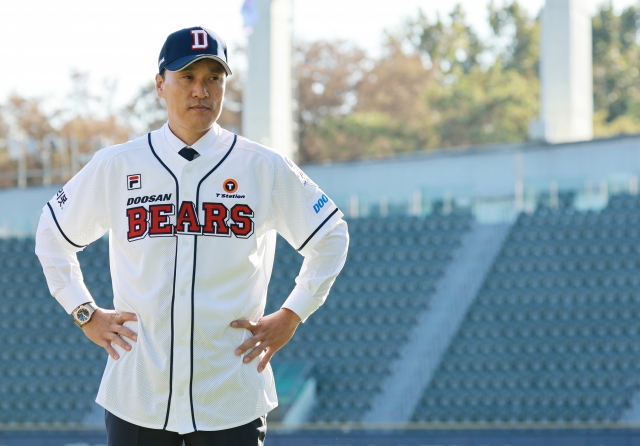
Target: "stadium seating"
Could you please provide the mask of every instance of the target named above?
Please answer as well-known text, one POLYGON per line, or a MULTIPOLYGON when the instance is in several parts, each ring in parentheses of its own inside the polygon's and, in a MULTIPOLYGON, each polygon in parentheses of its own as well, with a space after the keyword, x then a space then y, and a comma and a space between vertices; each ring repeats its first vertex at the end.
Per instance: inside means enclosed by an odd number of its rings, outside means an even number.
POLYGON ((599 212, 578 212, 567 205, 554 210, 542 206, 532 215, 520 215, 463 323, 424 394, 413 416, 416 422, 535 422, 539 423, 604 422, 617 421, 630 405, 634 393, 640 389, 640 347, 638 343, 640 308, 640 227, 640 197, 621 195, 612 198, 606 208, 599 212))
MULTIPOLYGON (((412 417, 415 422, 537 423, 618 421, 640 387, 640 324, 636 323, 640 315, 640 197, 627 195, 614 196, 603 211, 577 212, 572 206, 572 194, 561 195, 558 210, 542 205, 532 214, 520 215, 412 417)), ((301 325, 291 342, 273 358, 274 366, 288 364, 310 366, 317 383, 317 402, 310 420, 324 423, 358 421, 379 389, 408 334, 407 325, 429 307, 430 294, 472 220, 470 213, 457 211, 447 216, 437 212, 426 217, 369 217, 349 220, 351 243, 349 258, 327 301, 305 324, 301 325)), ((82 423, 95 407, 94 400, 106 358, 103 350, 90 344, 49 293, 34 248, 34 239, 0 239, 0 369, 0 426, 32 423, 65 425, 82 423)), ((79 254, 87 285, 101 306, 110 308, 112 297, 106 239, 99 240, 79 254)), ((266 313, 278 309, 292 288, 303 259, 285 242, 279 239, 266 313)))
MULTIPOLYGON (((408 334, 407 326, 415 322, 420 312, 428 308, 430 295, 445 266, 451 259, 453 249, 459 245, 462 234, 469 229, 472 217, 469 213, 460 211, 449 215, 433 214, 427 217, 412 217, 364 218, 349 220, 350 248, 346 266, 336 282, 327 301, 306 323, 301 325, 292 340, 274 359, 275 365, 280 361, 311 361, 314 365, 314 375, 317 380, 318 400, 311 417, 312 422, 338 422, 357 421, 368 408, 373 395, 379 391, 382 383, 408 334)), ((303 259, 286 242, 280 241, 277 246, 276 260, 267 307, 267 314, 279 308, 293 287, 303 259)))
MULTIPOLYGON (((367 408, 372 396, 379 388, 408 332, 406 328, 429 303, 429 296, 462 235, 472 223, 469 212, 455 212, 448 215, 435 213, 427 217, 360 218, 349 221, 351 244, 347 265, 335 284, 326 304, 299 328, 291 342, 274 357, 274 368, 280 363, 309 364, 317 381, 318 402, 312 416, 312 421, 325 422, 356 421, 367 408)), ((31 423, 67 425, 84 422, 89 412, 96 409, 94 402, 107 354, 87 340, 49 293, 39 261, 34 254, 34 239, 0 239, 0 311, 4 317, 0 318, 0 396, 0 425, 31 423)), ((113 308, 108 257, 108 242, 101 238, 78 255, 87 285, 100 307, 113 308)), ((270 313, 279 308, 292 289, 303 258, 281 238, 278 244, 266 313, 270 313)))
MULTIPOLYGON (((94 346, 75 326, 55 299, 51 297, 39 262, 34 253, 34 239, 0 239, 0 337, 0 343, 4 346, 0 351, 0 424, 9 426, 23 423, 64 425, 82 423, 87 415, 95 406, 94 401, 106 358, 104 351, 94 346)), ((112 300, 106 240, 99 240, 79 255, 88 284, 100 306, 110 308, 112 300)))

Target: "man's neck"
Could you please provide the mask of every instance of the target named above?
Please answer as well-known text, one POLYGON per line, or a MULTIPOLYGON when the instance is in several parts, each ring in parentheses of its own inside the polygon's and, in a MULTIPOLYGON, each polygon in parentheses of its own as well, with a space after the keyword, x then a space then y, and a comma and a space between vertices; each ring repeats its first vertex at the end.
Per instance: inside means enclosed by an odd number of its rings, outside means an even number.
POLYGON ((203 131, 192 131, 181 126, 172 124, 170 120, 168 124, 172 133, 183 142, 188 146, 192 146, 194 144, 211 129, 211 127, 203 131))

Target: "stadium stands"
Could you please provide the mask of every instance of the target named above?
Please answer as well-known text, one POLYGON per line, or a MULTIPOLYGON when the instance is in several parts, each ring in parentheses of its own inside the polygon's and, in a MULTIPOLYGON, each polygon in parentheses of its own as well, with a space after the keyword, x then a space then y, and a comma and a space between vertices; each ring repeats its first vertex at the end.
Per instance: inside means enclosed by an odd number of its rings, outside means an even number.
MULTIPOLYGON (((318 402, 312 416, 313 421, 356 421, 379 386, 407 333, 405 326, 428 306, 430 293, 463 233, 471 225, 471 215, 462 211, 448 215, 434 214, 425 218, 412 217, 364 218, 350 221, 351 248, 347 264, 325 305, 298 329, 296 336, 274 359, 274 366, 296 363, 310 365, 318 386, 318 402)), ((34 249, 34 239, 0 239, 0 313, 21 317, 0 318, 0 340, 5 347, 0 352, 0 424, 41 423, 67 424, 83 422, 90 411, 95 409, 94 401, 106 358, 105 352, 88 341, 50 295, 34 249)), ((101 307, 112 308, 112 297, 106 239, 101 239, 78 254, 87 285, 101 307)), ((303 258, 281 238, 277 245, 276 262, 269 290, 267 313, 277 310, 294 286, 294 281, 303 258)))
MULTIPOLYGON (((640 387, 640 290, 640 197, 628 195, 613 196, 604 210, 579 212, 572 207, 573 195, 561 195, 558 210, 541 204, 533 215, 520 215, 412 417, 416 422, 606 422, 619 420, 640 387)), ((430 297, 460 240, 472 223, 471 213, 459 211, 444 216, 440 210, 426 217, 368 217, 350 220, 351 246, 348 261, 325 305, 300 327, 291 342, 274 357, 274 367, 287 364, 310 370, 317 383, 317 402, 310 421, 325 423, 358 421, 379 389, 409 331, 406 327, 423 311, 428 311, 430 297)), ((49 293, 31 239, 0 239, 0 366, 0 425, 82 423, 95 407, 94 401, 106 357, 103 350, 89 343, 49 293)), ((87 285, 101 306, 110 308, 112 299, 106 240, 102 238, 79 254, 87 285)), ((279 239, 266 313, 278 309, 292 288, 303 259, 285 242, 279 239)))
MULTIPOLYGON (((40 263, 34 253, 34 239, 0 239, 0 343, 3 347, 0 351, 0 424, 71 424, 83 422, 87 414, 95 407, 94 400, 106 360, 104 351, 94 346, 75 326, 57 302, 49 293, 40 263)), ((106 240, 99 240, 79 255, 88 284, 100 306, 110 308, 112 300, 106 240)))
POLYGON ((640 314, 640 229, 640 200, 637 196, 621 195, 611 199, 608 206, 600 212, 577 212, 565 203, 557 211, 541 206, 533 215, 521 214, 463 323, 414 413, 413 420, 431 422, 604 422, 619 420, 640 385, 640 351, 638 318, 640 314))
MULTIPOLYGON (((425 217, 362 218, 349 221, 351 244, 346 266, 336 282, 326 303, 305 324, 301 325, 293 339, 273 360, 277 364, 279 360, 313 361, 318 400, 311 417, 312 422, 336 422, 357 421, 368 408, 373 395, 380 391, 380 386, 409 331, 407 328, 429 304, 429 297, 464 232, 470 228, 472 216, 467 212, 457 212, 447 215, 438 213, 425 217)), ((278 246, 267 308, 268 313, 278 309, 293 287, 302 259, 286 242, 281 241, 278 246)))

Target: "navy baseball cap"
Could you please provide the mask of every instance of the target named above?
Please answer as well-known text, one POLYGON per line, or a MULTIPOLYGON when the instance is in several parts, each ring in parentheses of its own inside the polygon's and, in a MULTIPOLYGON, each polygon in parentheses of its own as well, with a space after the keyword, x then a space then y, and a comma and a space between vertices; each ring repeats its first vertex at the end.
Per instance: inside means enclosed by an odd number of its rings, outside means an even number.
POLYGON ((232 74, 227 61, 227 48, 226 44, 222 38, 211 30, 200 27, 193 27, 180 30, 173 33, 168 36, 161 50, 158 61, 159 74, 165 69, 172 71, 180 71, 195 61, 206 58, 214 59, 221 63, 228 75, 232 74))

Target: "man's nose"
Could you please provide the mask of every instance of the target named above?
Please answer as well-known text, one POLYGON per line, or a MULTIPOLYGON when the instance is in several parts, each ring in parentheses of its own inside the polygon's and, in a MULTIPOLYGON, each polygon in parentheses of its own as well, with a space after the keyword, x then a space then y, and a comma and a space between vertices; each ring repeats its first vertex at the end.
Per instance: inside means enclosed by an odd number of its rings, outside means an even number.
POLYGON ((193 96, 202 99, 208 97, 209 97, 208 91, 205 83, 201 81, 197 82, 195 82, 193 90, 193 96))

